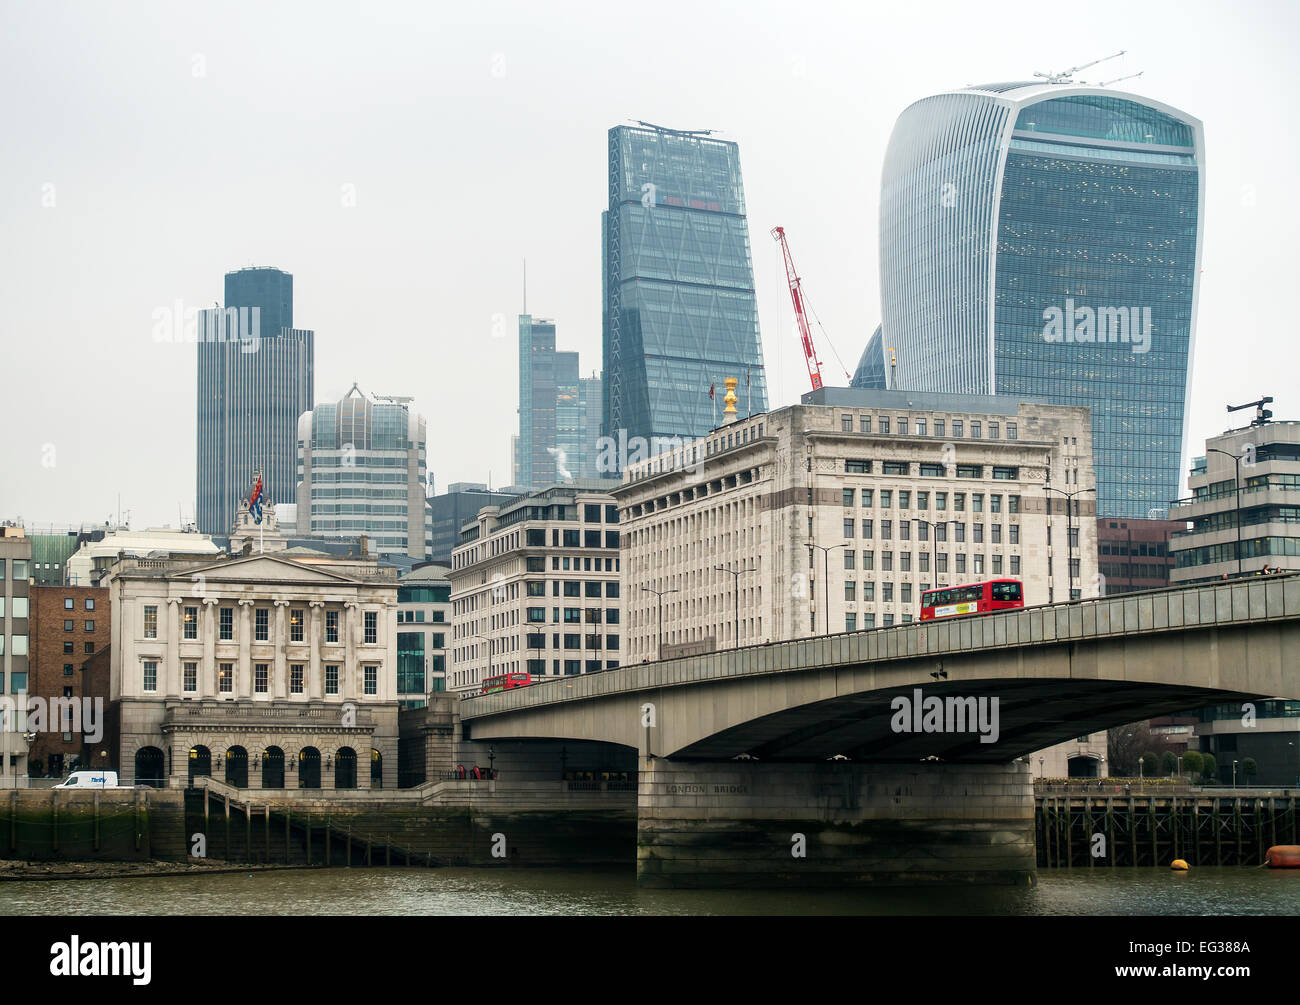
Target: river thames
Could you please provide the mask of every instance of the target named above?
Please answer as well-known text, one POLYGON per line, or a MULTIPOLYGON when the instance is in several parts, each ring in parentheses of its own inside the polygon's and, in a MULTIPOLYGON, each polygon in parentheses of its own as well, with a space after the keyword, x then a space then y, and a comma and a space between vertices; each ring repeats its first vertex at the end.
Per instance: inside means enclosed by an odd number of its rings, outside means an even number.
POLYGON ((0 915, 609 915, 988 915, 992 916, 1157 915, 1180 916, 1252 914, 1300 915, 1300 870, 1204 867, 1183 874, 1155 868, 1040 871, 1035 887, 870 888, 853 890, 725 891, 638 890, 633 872, 544 869, 322 869, 118 879, 0 882, 0 915))

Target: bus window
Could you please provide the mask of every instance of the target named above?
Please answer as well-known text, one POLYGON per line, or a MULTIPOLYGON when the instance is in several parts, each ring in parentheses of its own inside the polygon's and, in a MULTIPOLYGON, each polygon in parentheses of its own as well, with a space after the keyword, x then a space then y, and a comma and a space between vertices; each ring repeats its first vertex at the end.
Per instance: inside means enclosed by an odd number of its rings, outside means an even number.
POLYGON ((1019 601, 1021 598, 1021 584, 1012 582, 997 582, 992 585, 992 596, 994 600, 1006 602, 1011 601, 1019 601))

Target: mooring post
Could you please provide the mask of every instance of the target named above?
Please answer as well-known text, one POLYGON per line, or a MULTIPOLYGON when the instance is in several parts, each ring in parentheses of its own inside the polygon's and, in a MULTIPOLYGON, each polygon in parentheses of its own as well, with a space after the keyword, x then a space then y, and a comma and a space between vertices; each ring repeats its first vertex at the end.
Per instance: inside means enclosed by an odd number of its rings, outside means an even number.
POLYGON ((306 847, 307 865, 310 866, 312 861, 312 856, 311 851, 312 845, 311 814, 308 812, 306 828, 306 847))
POLYGON ((351 828, 349 824, 346 830, 346 841, 345 845, 346 857, 346 863, 347 867, 351 868, 351 846, 352 842, 351 837, 351 828))
POLYGON ((51 797, 52 831, 52 851, 58 852, 58 815, 57 792, 52 790, 51 797))
POLYGON ((10 792, 9 801, 9 849, 12 853, 16 848, 16 815, 18 794, 16 789, 10 792))
POLYGON ((98 790, 93 793, 93 850, 100 851, 100 813, 101 807, 100 798, 101 794, 98 790))
POLYGON ((326 854, 326 863, 327 867, 332 866, 332 813, 327 812, 327 822, 325 832, 326 854))
POLYGON ((285 842, 286 864, 291 864, 291 842, 290 827, 291 809, 286 805, 285 812, 285 842))

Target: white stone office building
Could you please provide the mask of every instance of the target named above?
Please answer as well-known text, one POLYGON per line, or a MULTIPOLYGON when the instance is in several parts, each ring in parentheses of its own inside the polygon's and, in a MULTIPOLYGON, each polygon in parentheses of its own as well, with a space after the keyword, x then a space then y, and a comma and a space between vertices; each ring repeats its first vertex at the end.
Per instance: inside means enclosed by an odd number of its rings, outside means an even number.
POLYGON ((450 690, 478 691, 485 677, 510 672, 527 672, 535 676, 553 677, 615 669, 624 662, 619 521, 609 480, 578 480, 540 490, 500 506, 485 507, 461 532, 461 543, 454 549, 450 573, 453 635, 450 690))
POLYGON ((397 571, 366 560, 300 556, 290 558, 281 553, 205 559, 122 559, 107 575, 112 614, 110 731, 117 739, 117 765, 125 780, 180 788, 194 774, 209 774, 239 787, 278 789, 396 787, 397 764, 396 623, 397 571))
POLYGON ((1205 455, 1194 460, 1189 478, 1190 498, 1179 500, 1170 508, 1170 519, 1192 523, 1189 529, 1171 535, 1169 546, 1175 563, 1169 578, 1176 585, 1204 582, 1271 569, 1300 570, 1300 421, 1267 422, 1227 432, 1207 440, 1205 455))
POLYGON ((297 534, 335 540, 353 540, 365 534, 371 550, 378 554, 403 554, 420 562, 427 558, 432 534, 432 516, 425 501, 427 472, 425 419, 408 406, 409 398, 370 399, 355 385, 339 402, 322 404, 301 416, 298 426, 298 480, 295 516, 297 534))
POLYGON ((628 467, 615 494, 621 520, 627 663, 658 658, 660 597, 664 652, 678 654, 900 624, 918 619, 922 591, 1000 577, 1023 580, 1026 606, 1098 595, 1096 527, 1089 414, 1086 408, 1012 402, 1000 397, 830 388, 805 395, 805 403, 728 423, 705 437, 628 467), (1067 515, 1065 493, 1077 493, 1067 515))
POLYGON ((427 565, 400 576, 398 592, 396 639, 397 643, 397 693, 402 709, 425 706, 429 695, 447 690, 450 638, 452 625, 450 591, 447 566, 427 565))

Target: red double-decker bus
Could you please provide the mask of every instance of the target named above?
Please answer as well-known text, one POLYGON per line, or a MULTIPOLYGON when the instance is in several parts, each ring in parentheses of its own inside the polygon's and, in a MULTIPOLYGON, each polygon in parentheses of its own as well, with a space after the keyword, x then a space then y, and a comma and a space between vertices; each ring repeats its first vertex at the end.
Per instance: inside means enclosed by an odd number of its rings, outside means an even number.
POLYGON ((921 620, 981 614, 1007 609, 1020 608, 1024 606, 1022 582, 1017 580, 993 580, 963 586, 940 588, 924 592, 921 596, 921 620))
POLYGON ((486 694, 514 688, 526 686, 532 683, 531 675, 526 672, 513 672, 504 674, 496 675, 483 679, 481 693, 486 694))

